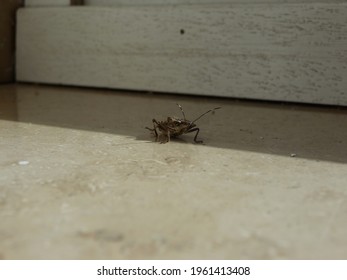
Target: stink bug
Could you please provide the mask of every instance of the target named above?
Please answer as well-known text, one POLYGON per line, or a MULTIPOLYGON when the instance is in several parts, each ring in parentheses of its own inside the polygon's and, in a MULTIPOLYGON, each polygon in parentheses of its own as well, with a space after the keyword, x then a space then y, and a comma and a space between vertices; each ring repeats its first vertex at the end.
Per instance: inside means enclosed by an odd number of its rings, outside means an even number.
POLYGON ((164 121, 158 121, 154 119, 152 120, 153 124, 153 128, 145 127, 149 130, 154 133, 157 142, 161 137, 161 143, 165 143, 169 142, 171 137, 177 137, 183 134, 194 132, 196 132, 194 139, 194 143, 203 143, 203 140, 196 140, 200 130, 196 125, 195 122, 205 115, 216 110, 222 107, 218 107, 209 110, 201 115, 193 121, 186 120, 185 114, 181 105, 177 104, 181 111, 184 119, 180 119, 175 117, 169 117, 164 121), (158 129, 159 131, 160 134, 158 134, 158 129))

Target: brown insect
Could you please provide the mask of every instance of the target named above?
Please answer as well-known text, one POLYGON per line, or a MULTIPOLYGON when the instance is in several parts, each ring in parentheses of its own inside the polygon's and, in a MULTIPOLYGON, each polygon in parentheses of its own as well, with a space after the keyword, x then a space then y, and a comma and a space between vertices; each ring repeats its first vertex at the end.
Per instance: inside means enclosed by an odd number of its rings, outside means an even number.
POLYGON ((165 143, 169 142, 171 137, 177 137, 183 134, 194 132, 196 132, 194 139, 194 143, 203 143, 203 140, 196 140, 200 130, 196 125, 195 122, 205 115, 216 110, 222 107, 217 107, 213 109, 209 110, 201 115, 193 121, 186 120, 185 114, 181 106, 182 105, 177 104, 181 111, 183 116, 183 120, 175 117, 168 117, 166 121, 158 121, 154 119, 152 120, 153 124, 153 128, 145 128, 149 130, 155 134, 156 138, 156 142, 160 138, 165 140, 160 143, 165 143), (158 129, 160 134, 158 134, 158 129))

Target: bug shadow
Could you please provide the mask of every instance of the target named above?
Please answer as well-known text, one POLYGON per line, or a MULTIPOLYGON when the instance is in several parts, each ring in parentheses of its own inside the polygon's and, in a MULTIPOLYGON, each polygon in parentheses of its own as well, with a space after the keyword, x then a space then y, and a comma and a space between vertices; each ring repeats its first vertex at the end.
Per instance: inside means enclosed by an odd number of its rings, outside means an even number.
MULTIPOLYGON (((176 116, 182 118, 181 111, 177 108, 176 103, 180 103, 184 108, 187 119, 193 119, 212 108, 220 106, 223 108, 212 114, 208 114, 198 121, 197 126, 201 129, 197 139, 204 140, 204 145, 227 149, 243 150, 288 156, 295 155, 304 158, 345 163, 347 162, 347 110, 343 108, 289 104, 284 104, 269 102, 245 101, 230 99, 170 95, 162 94, 147 94, 135 92, 124 92, 109 90, 97 90, 68 87, 46 86, 37 86, 26 84, 0 86, 0 118, 8 120, 99 132, 103 133, 125 135, 140 142, 151 142, 156 145, 155 139, 145 127, 150 126, 153 118, 164 120, 169 116, 176 116)), ((201 145, 193 143, 194 133, 172 140, 183 145, 201 145)))

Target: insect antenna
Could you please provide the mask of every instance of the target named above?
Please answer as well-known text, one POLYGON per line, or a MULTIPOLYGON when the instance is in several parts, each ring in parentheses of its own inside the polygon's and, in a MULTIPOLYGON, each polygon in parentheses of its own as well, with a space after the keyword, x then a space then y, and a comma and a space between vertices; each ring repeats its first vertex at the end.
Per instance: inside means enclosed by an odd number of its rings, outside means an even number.
POLYGON ((183 110, 182 106, 177 103, 176 102, 177 105, 180 109, 183 115, 184 119, 185 121, 186 119, 185 114, 183 110))
POLYGON ((211 112, 214 112, 216 110, 221 108, 222 107, 217 107, 213 109, 211 109, 201 115, 193 121, 191 122, 194 123, 202 117, 207 114, 211 112))

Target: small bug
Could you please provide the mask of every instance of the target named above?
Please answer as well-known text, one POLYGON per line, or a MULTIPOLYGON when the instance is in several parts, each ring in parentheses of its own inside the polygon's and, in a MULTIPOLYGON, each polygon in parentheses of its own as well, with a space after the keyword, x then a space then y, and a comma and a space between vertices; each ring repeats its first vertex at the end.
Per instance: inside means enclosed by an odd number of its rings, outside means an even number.
POLYGON ((196 140, 200 130, 196 125, 195 122, 205 115, 216 110, 222 107, 217 107, 209 110, 201 115, 193 121, 186 120, 185 114, 181 105, 177 104, 181 111, 184 119, 180 119, 175 117, 169 117, 164 121, 158 121, 154 119, 152 120, 153 124, 153 128, 145 127, 149 130, 154 133, 157 142, 159 138, 165 138, 165 141, 161 141, 161 143, 165 143, 169 142, 171 137, 177 137, 183 134, 187 133, 196 132, 194 139, 194 143, 203 143, 203 140, 196 140), (158 133, 157 128, 159 130, 160 136, 158 133))

